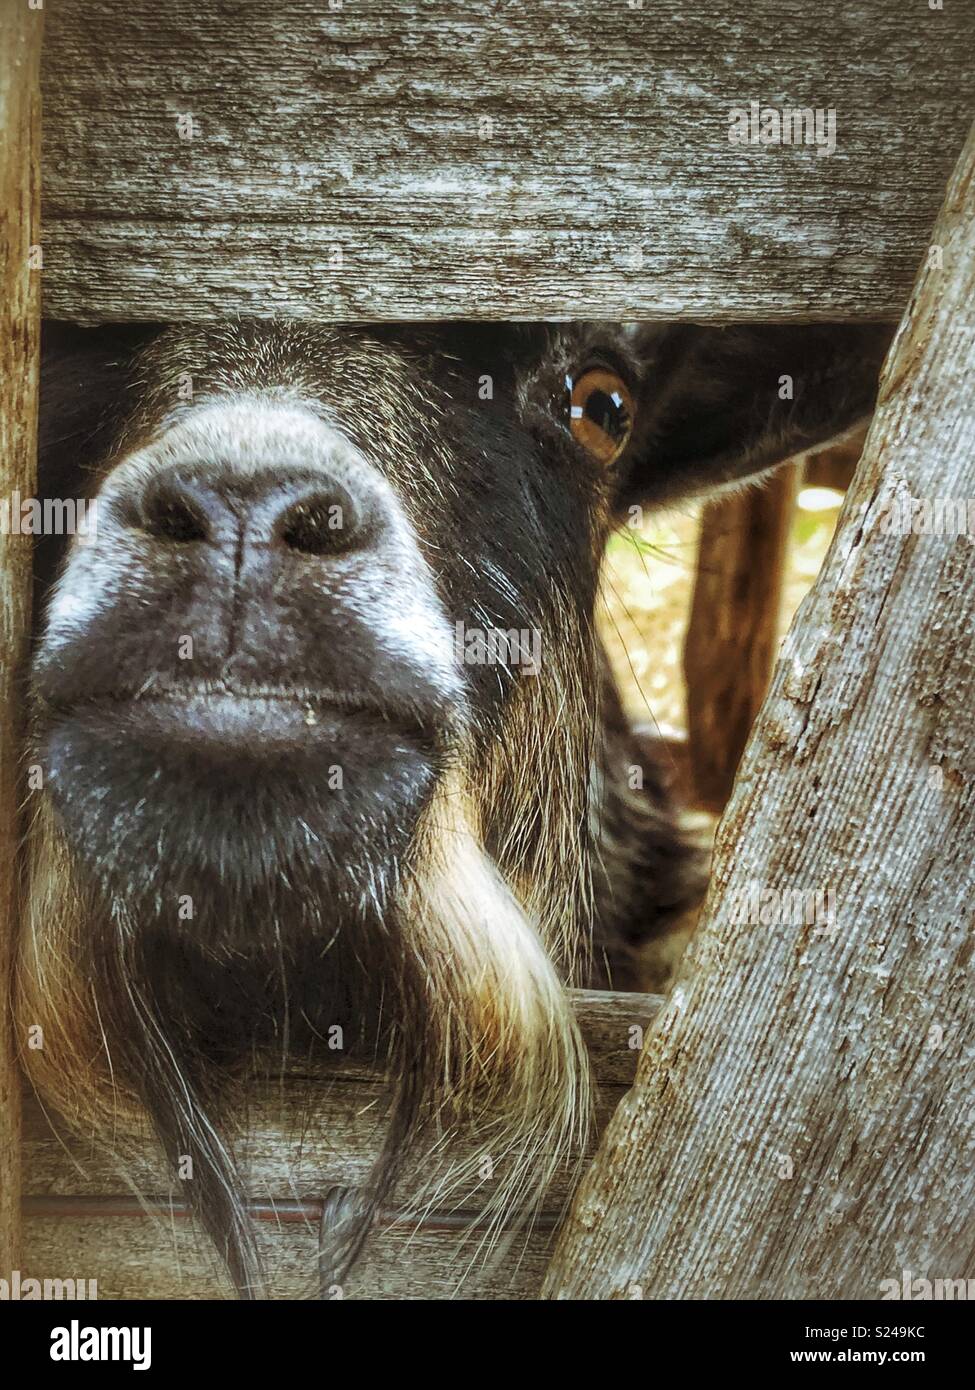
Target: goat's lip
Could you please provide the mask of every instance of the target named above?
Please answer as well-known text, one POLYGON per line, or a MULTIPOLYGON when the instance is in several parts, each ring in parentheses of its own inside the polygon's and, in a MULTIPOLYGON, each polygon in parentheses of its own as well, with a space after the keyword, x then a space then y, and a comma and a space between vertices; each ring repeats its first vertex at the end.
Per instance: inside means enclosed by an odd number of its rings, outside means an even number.
POLYGON ((138 691, 113 693, 61 706, 48 704, 48 713, 57 723, 78 719, 116 722, 120 733, 138 734, 159 741, 203 746, 211 750, 249 748, 269 753, 297 749, 324 742, 339 745, 348 734, 384 733, 387 738, 399 736, 427 747, 438 742, 437 722, 412 709, 388 708, 357 694, 333 691, 299 691, 270 688, 248 689, 190 684, 186 687, 153 687, 138 691))

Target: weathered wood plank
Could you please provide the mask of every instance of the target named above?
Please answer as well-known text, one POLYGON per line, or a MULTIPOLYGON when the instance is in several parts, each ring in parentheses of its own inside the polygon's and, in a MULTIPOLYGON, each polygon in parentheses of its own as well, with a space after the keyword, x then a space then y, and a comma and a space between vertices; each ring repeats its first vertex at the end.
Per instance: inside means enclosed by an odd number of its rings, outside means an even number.
MULTIPOLYGON (((326 1080, 290 1075, 283 1098, 274 1086, 253 1085, 245 1127, 238 1144, 238 1156, 252 1195, 257 1198, 303 1198, 333 1185, 356 1186, 364 1181, 381 1148, 384 1088, 380 1079, 367 1080, 344 1077, 326 1080)), ((71 1136, 58 1116, 47 1117, 33 1096, 25 1096, 23 1125, 24 1193, 30 1196, 112 1196, 126 1190, 120 1167, 90 1143, 71 1136)), ((166 1163, 154 1143, 146 1142, 124 1170, 139 1190, 154 1196, 172 1191, 166 1163)), ((603 1084, 597 1110, 597 1123, 602 1128, 626 1087, 603 1084)), ((441 1168, 440 1161, 420 1157, 405 1177, 407 1188, 428 1180, 441 1168)), ((570 1188, 570 1167, 561 1169, 550 1190, 550 1203, 557 1206, 570 1188)), ((462 1203, 478 1184, 474 1174, 455 1188, 454 1198, 462 1203)), ((455 1150, 450 1159, 460 1165, 474 1146, 455 1150)), ((179 1199, 178 1182, 172 1190, 179 1199)))
POLYGON ((45 312, 78 321, 223 317, 233 312, 338 319, 642 317, 729 319, 898 318, 975 101, 975 8, 885 5, 869 0, 833 0, 783 13, 779 0, 717 0, 705 7, 553 0, 542 9, 507 0, 388 0, 198 3, 192 0, 60 0, 50 15, 45 56, 45 312), (730 144, 729 113, 752 102, 835 111, 836 149, 823 157, 815 147, 730 144))
MULTIPOLYGON (((0 500, 6 501, 15 490, 27 498, 36 492, 36 423, 39 353, 39 270, 31 264, 31 248, 39 242, 38 174, 40 147, 38 78, 43 18, 15 0, 0 0, 0 500)), ((8 1006, 17 910, 18 779, 23 730, 20 686, 29 635, 31 558, 30 539, 6 533, 0 526, 0 1278, 20 1264, 20 1083, 8 1006)))
MULTIPOLYGON (((125 1169, 125 1179, 160 1208, 146 1216, 115 1163, 92 1144, 70 1135, 56 1118, 49 1119, 33 1097, 26 1098, 24 1122, 26 1269, 35 1277, 96 1277, 101 1297, 230 1297, 229 1284, 196 1228, 156 1146, 147 1141, 125 1169)), ((308 1296, 315 1284, 316 1219, 329 1188, 361 1185, 377 1155, 382 1137, 383 1078, 373 1068, 345 1065, 328 1080, 293 1073, 284 1086, 255 1086, 238 1152, 268 1257, 271 1286, 276 1297, 308 1296)), ((557 1225, 578 1173, 578 1161, 564 1165, 553 1183, 535 1230, 510 1237, 489 1261, 478 1251, 485 1232, 465 1229, 464 1214, 476 1212, 491 1187, 472 1178, 433 1200, 421 1223, 395 1207, 389 1208, 345 1294, 351 1297, 450 1297, 464 1274, 464 1297, 536 1296, 557 1225)), ((663 1001, 652 996, 576 991, 573 995, 600 1091, 595 1141, 632 1080, 638 1054, 633 1028, 646 1029, 663 1001)), ((420 1178, 441 1172, 439 1161, 421 1159, 403 1186, 412 1191, 420 1178)), ((459 1145, 450 1162, 460 1164, 468 1152, 459 1145)))
MULTIPOLYGON (((33 1277, 96 1279, 98 1299, 229 1299, 235 1296, 208 1242, 189 1222, 95 1214, 91 1217, 39 1216, 26 1222, 25 1267, 33 1277)), ((412 1225, 389 1225, 376 1232, 346 1284, 325 1295, 349 1299, 410 1300, 448 1299, 507 1300, 537 1297, 554 1236, 552 1230, 535 1231, 491 1252, 479 1251, 476 1234, 462 1242, 457 1232, 415 1229, 412 1225)), ((261 1222, 257 1238, 268 1268, 274 1297, 284 1299, 317 1297, 318 1232, 313 1222, 280 1224, 261 1222)))
MULTIPOLYGON (((323 1186, 360 1184, 379 1152, 382 1135, 382 1107, 385 1085, 381 1071, 345 1061, 320 1075, 289 1074, 283 1087, 279 1082, 256 1083, 250 1090, 247 1117, 243 1117, 239 1154, 253 1197, 296 1198, 321 1192, 323 1186)), ((580 1026, 588 1047, 600 1096, 598 1118, 604 1123, 634 1075, 642 1035, 663 1003, 657 996, 594 991, 572 991, 580 1026)), ((25 1193, 31 1196, 109 1196, 122 1191, 118 1166, 90 1142, 70 1136, 56 1116, 49 1119, 35 1098, 27 1095, 24 1121, 25 1193)), ((169 1192, 168 1167, 154 1143, 147 1143, 126 1169, 137 1187, 149 1195, 169 1192)), ((550 1195, 554 1209, 568 1191, 569 1174, 566 1170, 550 1195)))
POLYGON ((970 986, 975 869, 975 728, 971 718, 975 657, 975 394, 971 391, 975 334, 975 133, 973 129, 933 237, 941 255, 927 261, 883 371, 877 410, 821 576, 799 611, 718 831, 712 888, 682 976, 643 1053, 636 1083, 616 1113, 575 1201, 546 1283, 556 1297, 879 1299, 909 1277, 951 1280, 975 1277, 972 1247, 975 1019, 970 986), (816 925, 807 920, 808 894, 828 894, 816 925), (922 505, 916 517, 899 509, 913 497, 922 505), (747 891, 761 890, 758 921, 747 891))

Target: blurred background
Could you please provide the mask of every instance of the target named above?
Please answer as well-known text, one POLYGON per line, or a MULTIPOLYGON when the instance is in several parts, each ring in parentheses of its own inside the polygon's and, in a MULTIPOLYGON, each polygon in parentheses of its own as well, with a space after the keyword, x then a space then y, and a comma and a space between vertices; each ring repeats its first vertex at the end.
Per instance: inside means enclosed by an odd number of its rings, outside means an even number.
POLYGON ((630 720, 638 727, 665 739, 673 752, 678 787, 687 805, 720 811, 751 722, 764 693, 778 648, 825 558, 866 431, 862 429, 836 446, 792 461, 769 485, 707 503, 686 504, 678 510, 644 516, 640 527, 624 526, 611 537, 607 548, 598 623, 630 720), (692 687, 704 686, 703 707, 688 709, 688 671, 693 673, 692 687), (718 750, 699 747, 719 734, 731 744, 718 750), (689 738, 698 745, 692 760, 689 738))

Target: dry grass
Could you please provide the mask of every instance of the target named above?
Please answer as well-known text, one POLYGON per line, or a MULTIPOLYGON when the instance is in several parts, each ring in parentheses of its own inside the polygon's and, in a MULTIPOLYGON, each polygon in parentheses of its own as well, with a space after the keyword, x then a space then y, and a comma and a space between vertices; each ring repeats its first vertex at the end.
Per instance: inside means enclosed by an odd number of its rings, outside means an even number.
MULTIPOLYGON (((609 542, 604 566, 603 597, 597 620, 630 717, 636 724, 653 725, 668 737, 686 733, 685 690, 681 665, 683 645, 695 573, 700 507, 691 505, 681 510, 647 518, 639 531, 624 526, 609 542)), ((780 616, 780 636, 784 636, 799 605, 819 571, 836 525, 839 497, 836 506, 820 512, 796 508, 780 616)))

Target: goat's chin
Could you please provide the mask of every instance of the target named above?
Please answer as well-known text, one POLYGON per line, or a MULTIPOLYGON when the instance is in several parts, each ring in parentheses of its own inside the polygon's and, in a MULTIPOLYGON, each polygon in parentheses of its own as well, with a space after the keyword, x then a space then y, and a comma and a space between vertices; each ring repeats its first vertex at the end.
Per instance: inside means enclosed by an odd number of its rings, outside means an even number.
MULTIPOLYGON (((336 1229, 329 1263, 340 1274, 357 1256, 377 1210, 409 1163, 427 1174, 425 1191, 405 1194, 420 1204, 470 1186, 486 1159, 496 1178, 482 1207, 495 1229, 515 1211, 529 1216, 557 1166, 586 1133, 590 1104, 587 1060, 566 995, 539 934, 482 845, 461 786, 450 775, 427 781, 415 772, 403 782, 412 815, 401 853, 386 835, 382 857, 373 856, 373 891, 339 894, 305 862, 296 884, 269 874, 263 894, 230 894, 223 903, 224 926, 156 909, 181 887, 196 909, 193 891, 170 864, 141 896, 106 890, 122 871, 119 851, 104 846, 113 868, 93 877, 84 865, 101 843, 91 838, 80 856, 64 824, 80 812, 44 805, 37 827, 29 930, 21 952, 17 1007, 22 1031, 41 1025, 44 1047, 24 1054, 35 1084, 72 1123, 117 1145, 127 1114, 147 1116, 173 1163, 191 1156, 196 1177, 189 1194, 243 1294, 260 1292, 265 1280, 231 1143, 240 1067, 261 1057, 308 1049, 340 1025, 353 1049, 360 1040, 389 1059, 391 1086, 386 1140, 352 1221, 336 1229), (474 1134, 476 1152, 459 1171, 440 1162, 445 1129, 474 1134)), ((200 892, 206 915, 218 909, 206 886, 200 892)), ((289 806, 286 778, 279 793, 289 806)))
POLYGON ((310 726, 297 707, 274 711, 209 702, 194 709, 167 701, 84 707, 48 724, 38 752, 52 809, 81 880, 107 905, 117 904, 133 920, 149 919, 171 934, 210 945, 245 945, 261 932, 260 917, 286 917, 312 901, 341 913, 368 896, 381 912, 395 868, 404 858, 436 778, 434 743, 418 730, 399 730, 370 715, 316 711, 310 726))

